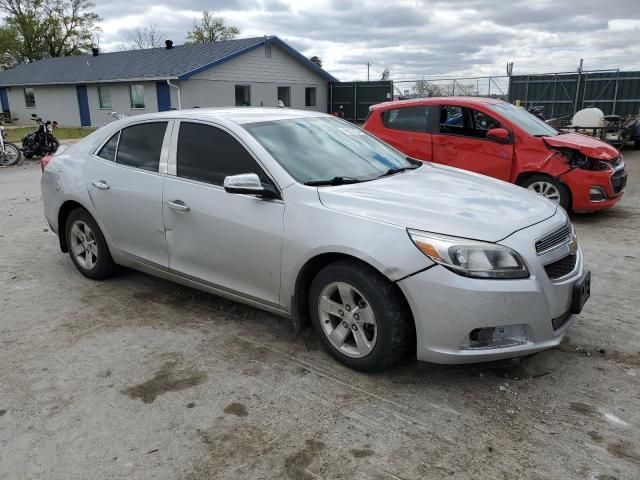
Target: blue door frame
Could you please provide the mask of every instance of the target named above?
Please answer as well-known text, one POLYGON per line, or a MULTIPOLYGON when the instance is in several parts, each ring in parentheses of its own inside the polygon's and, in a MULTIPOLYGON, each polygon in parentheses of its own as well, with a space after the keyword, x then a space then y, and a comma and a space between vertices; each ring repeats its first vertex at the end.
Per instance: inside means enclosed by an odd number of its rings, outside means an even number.
POLYGON ((86 85, 76 85, 77 94, 79 111, 80 116, 81 126, 91 126, 91 121, 89 108, 88 101, 87 89, 86 85))
POLYGON ((157 83, 156 81, 157 97, 158 111, 169 111, 171 108, 171 102, 169 86, 166 82, 158 81, 157 83))
POLYGON ((0 111, 4 112, 8 112, 10 111, 7 93, 5 87, 0 87, 0 105, 1 109, 0 111))

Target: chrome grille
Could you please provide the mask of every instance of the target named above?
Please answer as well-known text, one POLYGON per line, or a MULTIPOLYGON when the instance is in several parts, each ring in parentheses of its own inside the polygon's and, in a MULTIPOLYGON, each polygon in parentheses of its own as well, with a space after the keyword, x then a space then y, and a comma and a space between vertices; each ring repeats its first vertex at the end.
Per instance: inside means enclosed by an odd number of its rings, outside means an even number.
POLYGON ((570 240, 572 232, 571 225, 567 222, 565 225, 555 230, 536 241, 535 246, 537 254, 540 255, 570 240))

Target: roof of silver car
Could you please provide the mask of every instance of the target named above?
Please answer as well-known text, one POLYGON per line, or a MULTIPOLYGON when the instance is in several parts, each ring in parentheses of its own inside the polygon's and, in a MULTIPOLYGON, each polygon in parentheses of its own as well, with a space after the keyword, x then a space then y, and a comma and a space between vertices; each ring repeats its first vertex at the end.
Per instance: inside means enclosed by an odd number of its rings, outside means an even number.
POLYGON ((125 119, 132 121, 154 119, 192 119, 209 120, 224 119, 237 124, 242 124, 298 118, 329 117, 329 115, 315 111, 300 110, 285 108, 241 107, 223 107, 219 108, 202 108, 170 111, 153 113, 128 117, 125 119))

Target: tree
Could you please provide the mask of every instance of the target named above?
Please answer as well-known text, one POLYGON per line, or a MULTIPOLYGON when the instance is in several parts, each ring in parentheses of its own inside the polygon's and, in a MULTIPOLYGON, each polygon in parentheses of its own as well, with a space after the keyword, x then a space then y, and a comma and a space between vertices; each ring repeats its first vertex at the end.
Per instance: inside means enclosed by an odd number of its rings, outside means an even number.
POLYGON ((44 58, 77 55, 87 52, 92 46, 92 35, 99 28, 95 25, 101 18, 92 11, 94 4, 87 0, 0 0, 0 12, 5 14, 5 29, 9 29, 15 32, 15 39, 9 53, 18 63, 31 62, 44 58))
POLYGON ((316 65, 321 68, 322 66, 322 62, 320 58, 320 57, 313 55, 309 60, 316 65))
POLYGON ((194 21, 193 29, 187 34, 187 39, 188 43, 203 43, 234 39, 241 31, 235 26, 226 26, 224 18, 214 16, 214 12, 204 10, 200 21, 194 21))
POLYGON ((125 40, 121 45, 121 49, 126 50, 131 50, 161 47, 166 39, 166 35, 162 32, 161 32, 156 24, 150 24, 149 26, 143 27, 139 27, 126 35, 125 40))
POLYGON ((437 85, 426 80, 423 78, 416 82, 413 88, 413 92, 417 95, 423 97, 435 97, 443 95, 441 88, 437 85))
POLYGON ((20 63, 20 59, 17 55, 18 47, 18 36, 16 30, 10 27, 0 27, 0 70, 5 69, 12 68, 20 63))

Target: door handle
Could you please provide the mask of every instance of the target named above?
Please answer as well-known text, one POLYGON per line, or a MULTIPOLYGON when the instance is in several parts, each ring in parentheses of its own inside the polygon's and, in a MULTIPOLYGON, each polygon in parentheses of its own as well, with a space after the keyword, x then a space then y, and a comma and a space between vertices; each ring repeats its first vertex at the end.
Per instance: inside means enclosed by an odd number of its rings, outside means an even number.
POLYGON ((99 189, 105 190, 110 188, 110 185, 104 180, 94 180, 93 182, 92 180, 92 185, 99 189))
POLYGON ((183 201, 179 200, 171 201, 167 200, 166 203, 169 207, 170 208, 176 211, 182 212, 186 212, 190 210, 190 208, 186 205, 185 205, 183 201))

